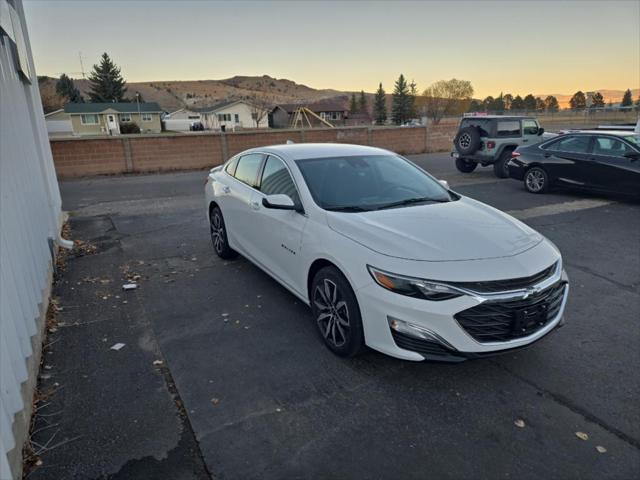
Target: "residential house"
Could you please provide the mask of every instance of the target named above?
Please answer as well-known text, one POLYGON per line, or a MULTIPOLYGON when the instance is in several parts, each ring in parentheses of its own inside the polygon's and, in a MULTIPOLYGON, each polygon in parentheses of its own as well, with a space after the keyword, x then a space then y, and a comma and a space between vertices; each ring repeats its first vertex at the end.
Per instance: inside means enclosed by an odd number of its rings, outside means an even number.
MULTIPOLYGON (((335 126, 343 126, 348 115, 347 101, 339 98, 337 99, 331 99, 310 103, 279 104, 272 109, 269 115, 269 126, 273 128, 288 128, 290 127, 296 111, 301 107, 306 107, 321 118, 335 126)), ((321 126, 323 123, 314 118, 309 118, 313 126, 321 126)))
POLYGON ((59 109, 45 115, 46 126, 49 136, 70 135, 73 133, 71 118, 69 114, 64 111, 64 109, 59 109))
POLYGON ((39 94, 37 75, 33 64, 22 0, 0 0, 0 70, 2 77, 0 84, 0 285, 0 480, 22 479, 23 446, 28 438, 33 399, 41 356, 41 349, 56 253, 59 245, 71 246, 59 237, 62 221, 61 200, 39 94))
POLYGON ((142 133, 158 133, 162 132, 161 117, 162 111, 157 102, 120 102, 116 103, 69 103, 65 105, 64 112, 70 116, 73 134, 78 135, 117 135, 121 133, 121 127, 127 124, 136 124, 142 133))
POLYGON ((188 126, 194 122, 200 122, 204 125, 205 129, 215 130, 219 130, 223 129, 228 130, 258 128, 268 128, 268 120, 266 115, 260 121, 257 126, 250 103, 240 100, 227 100, 208 106, 199 107, 193 106, 186 107, 170 114, 166 120, 167 130, 180 129, 188 130, 188 126), (181 121, 185 123, 186 128, 176 128, 181 126, 177 121, 181 121))

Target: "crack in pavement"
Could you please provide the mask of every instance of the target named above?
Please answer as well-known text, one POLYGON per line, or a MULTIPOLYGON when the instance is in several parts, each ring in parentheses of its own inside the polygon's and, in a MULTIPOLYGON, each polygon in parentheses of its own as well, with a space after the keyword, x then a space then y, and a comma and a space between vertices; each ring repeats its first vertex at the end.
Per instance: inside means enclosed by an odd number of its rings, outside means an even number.
POLYGON ((571 262, 566 262, 565 260, 564 264, 581 271, 584 273, 591 275, 603 280, 607 281, 620 288, 631 293, 636 294, 640 294, 637 288, 635 290, 633 285, 627 285, 612 279, 602 274, 598 273, 587 267, 575 264, 571 262))

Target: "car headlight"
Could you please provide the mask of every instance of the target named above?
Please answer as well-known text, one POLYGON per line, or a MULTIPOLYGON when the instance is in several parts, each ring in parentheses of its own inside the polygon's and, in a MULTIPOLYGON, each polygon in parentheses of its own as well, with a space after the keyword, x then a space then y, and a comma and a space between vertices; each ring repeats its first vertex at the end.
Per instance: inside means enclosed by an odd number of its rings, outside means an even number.
POLYGON ((381 286, 396 293, 412 297, 425 299, 433 301, 439 301, 446 300, 462 296, 464 293, 454 288, 444 284, 423 279, 403 276, 380 270, 371 266, 367 267, 374 280, 381 286))

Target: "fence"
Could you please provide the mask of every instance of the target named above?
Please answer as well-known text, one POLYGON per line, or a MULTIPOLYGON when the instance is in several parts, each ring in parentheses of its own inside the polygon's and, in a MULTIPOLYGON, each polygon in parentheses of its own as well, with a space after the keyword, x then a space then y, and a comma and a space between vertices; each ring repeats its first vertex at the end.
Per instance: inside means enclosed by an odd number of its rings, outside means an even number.
POLYGON ((209 168, 220 164, 237 153, 250 148, 285 143, 289 140, 299 143, 320 142, 339 142, 375 146, 406 154, 440 151, 449 149, 458 124, 444 122, 438 125, 424 127, 350 127, 327 129, 274 130, 227 133, 194 132, 189 134, 171 133, 152 135, 127 135, 112 137, 50 138, 57 173, 59 177, 73 177, 106 174, 137 173, 161 171, 209 168))
POLYGON ((39 363, 44 322, 51 282, 52 266, 52 239, 57 239, 60 225, 60 197, 55 175, 35 72, 29 46, 21 0, 13 3, 17 12, 12 30, 0 43, 0 70, 2 74, 0 87, 0 207, 0 479, 21 478, 23 445, 28 433, 32 401, 39 363), (17 70, 17 65, 30 70, 32 83, 28 83, 17 70), (12 42, 21 43, 20 29, 24 36, 24 48, 11 48, 12 42))

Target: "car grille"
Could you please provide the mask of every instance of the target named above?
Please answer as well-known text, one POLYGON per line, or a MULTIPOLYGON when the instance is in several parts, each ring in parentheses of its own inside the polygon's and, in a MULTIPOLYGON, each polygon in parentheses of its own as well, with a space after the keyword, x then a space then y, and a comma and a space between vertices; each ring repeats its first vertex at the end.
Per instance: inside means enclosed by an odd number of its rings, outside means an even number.
POLYGON ((513 279, 492 281, 468 282, 447 282, 448 285, 454 286, 474 291, 480 293, 488 293, 503 292, 521 289, 538 284, 550 277, 555 273, 557 267, 557 263, 554 264, 538 273, 528 277, 522 277, 513 279))
POLYGON ((566 286, 566 282, 558 282, 553 286, 538 294, 530 296, 526 299, 497 302, 486 302, 458 313, 454 317, 463 329, 476 340, 482 343, 493 342, 502 342, 519 338, 533 334, 542 328, 559 314, 562 303, 566 286))

